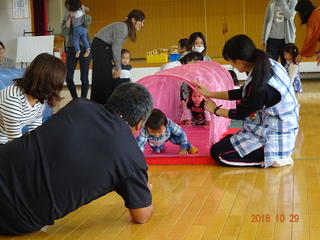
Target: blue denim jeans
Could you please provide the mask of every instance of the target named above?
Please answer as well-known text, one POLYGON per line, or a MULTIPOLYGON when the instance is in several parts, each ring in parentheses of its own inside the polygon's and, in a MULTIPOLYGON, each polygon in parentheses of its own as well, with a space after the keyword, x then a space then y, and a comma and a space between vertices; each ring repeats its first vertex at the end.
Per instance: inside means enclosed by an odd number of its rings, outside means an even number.
POLYGON ((73 28, 73 41, 76 52, 80 52, 80 40, 81 40, 86 50, 90 49, 90 44, 87 37, 88 33, 86 28, 81 25, 74 27, 73 28))

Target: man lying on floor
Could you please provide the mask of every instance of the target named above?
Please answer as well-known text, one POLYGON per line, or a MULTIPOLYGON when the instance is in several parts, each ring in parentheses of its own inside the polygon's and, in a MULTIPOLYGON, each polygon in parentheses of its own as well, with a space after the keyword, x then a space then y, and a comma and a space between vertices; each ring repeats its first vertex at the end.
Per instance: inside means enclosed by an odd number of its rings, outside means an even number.
POLYGON ((0 235, 19 235, 29 233, 40 229, 46 225, 52 225, 56 219, 61 218, 82 206, 110 192, 115 191, 122 197, 134 223, 145 223, 153 213, 152 196, 148 184, 147 166, 144 157, 135 140, 133 134, 140 130, 150 114, 152 109, 152 100, 150 94, 143 86, 133 83, 128 83, 120 86, 116 89, 105 106, 80 98, 72 101, 41 126, 27 135, 0 146, 0 235))

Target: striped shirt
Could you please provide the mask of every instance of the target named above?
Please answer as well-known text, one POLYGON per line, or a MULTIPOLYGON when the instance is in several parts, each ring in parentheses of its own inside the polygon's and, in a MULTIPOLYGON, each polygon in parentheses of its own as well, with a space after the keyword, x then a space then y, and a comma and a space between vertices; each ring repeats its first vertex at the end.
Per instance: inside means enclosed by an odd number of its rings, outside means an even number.
POLYGON ((0 90, 0 144, 4 144, 13 139, 18 138, 22 136, 22 128, 27 125, 30 132, 42 124, 42 114, 44 109, 44 105, 39 102, 32 107, 28 101, 26 96, 23 92, 21 88, 13 84, 4 89, 0 90))

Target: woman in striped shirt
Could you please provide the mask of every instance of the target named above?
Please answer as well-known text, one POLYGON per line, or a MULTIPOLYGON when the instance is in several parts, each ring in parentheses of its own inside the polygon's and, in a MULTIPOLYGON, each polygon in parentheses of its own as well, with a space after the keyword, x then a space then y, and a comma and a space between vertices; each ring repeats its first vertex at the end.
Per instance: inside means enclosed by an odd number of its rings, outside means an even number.
POLYGON ((64 63, 59 59, 46 53, 42 53, 36 57, 26 70, 22 78, 15 80, 13 84, 0 91, 0 144, 4 144, 11 140, 22 136, 22 128, 27 125, 30 132, 42 124, 42 115, 44 108, 44 103, 47 102, 50 107, 53 107, 61 100, 60 95, 66 75, 66 71, 64 63))

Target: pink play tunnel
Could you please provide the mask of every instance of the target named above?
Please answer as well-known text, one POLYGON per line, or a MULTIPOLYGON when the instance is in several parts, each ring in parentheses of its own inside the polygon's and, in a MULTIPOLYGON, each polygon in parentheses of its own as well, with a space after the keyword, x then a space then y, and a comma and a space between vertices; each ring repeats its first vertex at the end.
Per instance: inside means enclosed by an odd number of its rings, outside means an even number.
MULTIPOLYGON (((180 124, 181 114, 179 110, 180 100, 180 88, 183 82, 185 82, 192 87, 193 87, 192 81, 196 81, 206 86, 211 91, 226 91, 234 88, 233 81, 228 71, 224 67, 217 63, 212 61, 203 61, 195 63, 184 65, 165 70, 162 71, 153 75, 147 76, 139 80, 137 83, 144 85, 150 92, 153 97, 154 107, 159 109, 165 113, 167 117, 180 124)), ((220 140, 230 124, 230 119, 219 117, 212 115, 209 138, 208 141, 214 143, 220 140)), ((223 108, 230 109, 235 107, 235 101, 215 100, 218 105, 223 105, 223 108)))

